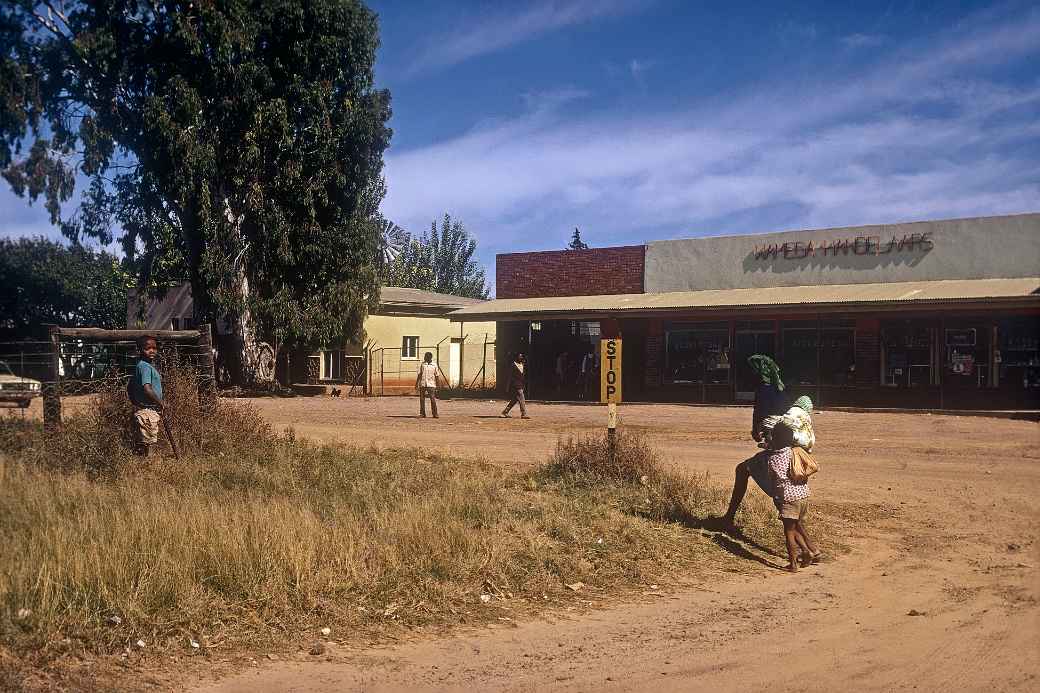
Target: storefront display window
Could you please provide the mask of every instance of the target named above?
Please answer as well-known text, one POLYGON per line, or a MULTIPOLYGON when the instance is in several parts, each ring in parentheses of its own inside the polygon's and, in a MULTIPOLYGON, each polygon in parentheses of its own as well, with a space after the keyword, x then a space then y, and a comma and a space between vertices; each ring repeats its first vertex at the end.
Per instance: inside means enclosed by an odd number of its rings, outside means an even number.
POLYGON ((1025 389, 1040 388, 1040 318, 1018 318, 1002 321, 998 326, 998 348, 995 354, 995 360, 998 365, 999 385, 1015 389, 1025 389))
POLYGON ((819 338, 819 332, 815 327, 783 328, 783 348, 782 369, 785 381, 793 385, 817 385, 819 338))
POLYGON ((982 387, 989 384, 989 360, 990 330, 989 326, 971 325, 960 325, 947 323, 943 338, 944 351, 943 368, 943 383, 957 387, 982 387))
POLYGON ((923 387, 933 384, 935 329, 926 326, 900 325, 887 327, 882 330, 882 360, 883 385, 895 387, 923 387))
POLYGON ((666 331, 666 371, 668 381, 674 383, 729 383, 730 359, 729 330, 721 327, 716 328, 687 326, 676 326, 666 331))
POLYGON ((823 328, 820 332, 820 374, 823 385, 840 386, 851 385, 855 383, 855 372, 856 368, 855 353, 855 330, 851 328, 840 327, 838 328, 823 328))

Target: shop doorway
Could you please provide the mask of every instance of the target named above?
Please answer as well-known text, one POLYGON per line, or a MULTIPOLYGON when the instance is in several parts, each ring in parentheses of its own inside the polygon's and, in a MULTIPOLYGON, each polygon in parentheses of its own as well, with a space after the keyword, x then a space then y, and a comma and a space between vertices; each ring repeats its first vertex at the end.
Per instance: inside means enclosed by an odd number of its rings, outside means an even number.
POLYGON ((598 322, 556 320, 531 322, 529 330, 528 376, 526 380, 529 398, 564 400, 574 400, 586 398, 598 381, 595 373, 600 335, 600 327, 598 322))
POLYGON ((735 387, 735 399, 739 401, 754 401, 755 392, 761 381, 760 377, 750 367, 747 362, 748 357, 757 354, 761 354, 776 358, 776 341, 774 324, 770 322, 751 324, 746 327, 738 327, 734 336, 734 356, 732 364, 735 387))

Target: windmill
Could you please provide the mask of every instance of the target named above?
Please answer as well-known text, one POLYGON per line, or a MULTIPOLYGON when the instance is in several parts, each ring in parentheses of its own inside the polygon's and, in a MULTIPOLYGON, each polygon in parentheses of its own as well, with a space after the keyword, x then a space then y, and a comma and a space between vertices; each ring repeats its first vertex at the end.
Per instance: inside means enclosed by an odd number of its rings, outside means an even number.
POLYGON ((393 263, 401 253, 410 239, 410 234, 391 220, 380 218, 378 224, 380 233, 379 238, 379 252, 377 260, 381 266, 387 266, 393 263))

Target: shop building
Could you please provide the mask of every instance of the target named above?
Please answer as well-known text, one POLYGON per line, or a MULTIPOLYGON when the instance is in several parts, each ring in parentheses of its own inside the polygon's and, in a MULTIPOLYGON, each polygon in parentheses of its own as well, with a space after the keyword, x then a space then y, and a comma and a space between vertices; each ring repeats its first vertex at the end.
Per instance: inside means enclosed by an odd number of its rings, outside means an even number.
POLYGON ((529 396, 549 399, 594 396, 594 346, 604 335, 623 339, 623 392, 626 400, 732 403, 751 400, 756 381, 745 360, 755 352, 776 358, 793 395, 807 394, 821 405, 913 408, 1040 409, 1040 214, 1019 215, 650 242, 642 246, 504 254, 496 258, 497 299, 455 311, 452 321, 496 321, 500 368, 507 364, 506 354, 523 350, 530 358, 529 396))

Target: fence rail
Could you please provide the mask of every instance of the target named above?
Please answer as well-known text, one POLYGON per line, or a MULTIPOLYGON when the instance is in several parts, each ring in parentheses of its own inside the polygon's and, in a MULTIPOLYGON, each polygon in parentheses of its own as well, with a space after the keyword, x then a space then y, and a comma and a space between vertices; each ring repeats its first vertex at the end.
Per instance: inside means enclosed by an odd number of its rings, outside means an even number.
POLYGON ((0 343, 0 399, 24 407, 37 396, 42 396, 45 426, 56 427, 61 425, 64 398, 94 394, 107 387, 125 387, 131 376, 138 359, 136 340, 145 335, 156 339, 161 367, 176 365, 188 368, 197 375, 200 396, 215 397, 216 388, 211 330, 209 325, 202 325, 196 330, 109 330, 97 328, 68 328, 49 326, 47 340, 25 340, 0 343))

